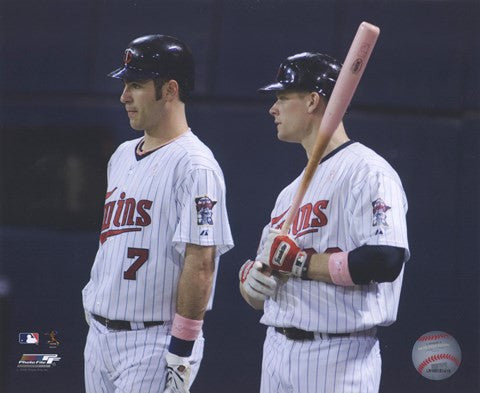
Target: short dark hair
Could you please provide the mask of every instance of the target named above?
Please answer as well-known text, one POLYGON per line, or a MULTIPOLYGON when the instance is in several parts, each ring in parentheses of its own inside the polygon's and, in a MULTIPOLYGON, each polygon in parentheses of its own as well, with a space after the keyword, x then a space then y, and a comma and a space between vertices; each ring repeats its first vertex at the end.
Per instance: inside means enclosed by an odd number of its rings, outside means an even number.
MULTIPOLYGON (((163 85, 171 79, 163 77, 159 78, 157 78, 153 79, 154 84, 156 93, 156 99, 159 100, 162 98, 162 89, 163 85)), ((179 87, 179 99, 185 104, 189 97, 189 93, 186 90, 182 83, 179 83, 177 80, 177 83, 179 87)))

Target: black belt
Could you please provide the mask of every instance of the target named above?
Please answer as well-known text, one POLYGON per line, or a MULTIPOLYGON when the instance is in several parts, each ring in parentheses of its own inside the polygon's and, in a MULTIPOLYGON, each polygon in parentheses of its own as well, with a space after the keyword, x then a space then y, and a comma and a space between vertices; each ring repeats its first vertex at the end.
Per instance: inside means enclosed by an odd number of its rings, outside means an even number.
MULTIPOLYGON (((132 324, 136 324, 133 322, 117 320, 110 320, 101 316, 92 313, 93 318, 100 323, 109 329, 114 330, 137 330, 134 328, 132 328, 132 324)), ((148 321, 142 323, 145 328, 154 326, 163 325, 165 321, 148 321)))
MULTIPOLYGON (((305 331, 294 327, 287 327, 289 328, 281 327, 275 327, 275 331, 284 335, 289 339, 294 340, 312 340, 316 337, 314 332, 305 331)), ((351 333, 318 333, 322 339, 347 337, 350 337, 351 333)))

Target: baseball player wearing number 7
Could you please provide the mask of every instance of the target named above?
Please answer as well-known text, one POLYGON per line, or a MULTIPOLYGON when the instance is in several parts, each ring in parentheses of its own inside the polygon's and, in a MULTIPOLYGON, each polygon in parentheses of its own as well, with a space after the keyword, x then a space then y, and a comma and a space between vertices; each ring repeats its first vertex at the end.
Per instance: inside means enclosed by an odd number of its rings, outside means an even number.
POLYGON ((108 184, 98 251, 91 272, 90 280, 83 291, 83 303, 90 326, 85 349, 85 381, 87 393, 161 393, 187 393, 197 373, 203 353, 202 326, 205 312, 212 307, 213 288, 220 256, 233 246, 226 210, 224 177, 212 153, 194 134, 188 126, 185 111, 185 102, 194 86, 194 63, 190 49, 178 39, 163 35, 149 35, 132 41, 125 52, 124 65, 108 76, 124 80, 124 88, 119 101, 124 105, 133 129, 143 132, 143 137, 123 143, 114 153, 109 161, 107 175, 108 184))
MULTIPOLYGON (((269 224, 264 228, 255 261, 247 261, 240 270, 240 290, 245 300, 256 309, 263 310, 262 323, 268 326, 263 351, 261 393, 378 392, 381 372, 381 357, 375 327, 390 325, 396 320, 404 266, 409 257, 406 222, 407 200, 398 175, 388 163, 371 149, 349 139, 342 123, 335 131, 298 211, 288 235, 278 235, 302 176, 297 178, 280 193, 274 206, 269 224)), ((269 112, 274 118, 280 141, 301 143, 309 157, 329 98, 342 65, 330 56, 317 53, 302 53, 287 58, 280 66, 276 82, 265 87, 261 91, 275 92, 277 99, 269 112)))

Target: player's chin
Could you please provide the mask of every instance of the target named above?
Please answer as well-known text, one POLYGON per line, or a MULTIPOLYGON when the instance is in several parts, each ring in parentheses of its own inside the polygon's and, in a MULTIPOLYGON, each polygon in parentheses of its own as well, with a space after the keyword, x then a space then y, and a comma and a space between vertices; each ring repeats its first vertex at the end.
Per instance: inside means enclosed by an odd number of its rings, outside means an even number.
POLYGON ((284 140, 286 136, 285 130, 284 132, 281 127, 279 126, 281 125, 277 125, 277 138, 282 141, 284 141, 284 140))
POLYGON ((139 124, 133 120, 130 120, 130 124, 131 128, 137 131, 143 131, 144 129, 144 127, 143 127, 139 124))
POLYGON ((279 130, 277 134, 277 137, 280 141, 285 142, 297 142, 296 138, 294 138, 294 136, 287 133, 283 132, 279 130))

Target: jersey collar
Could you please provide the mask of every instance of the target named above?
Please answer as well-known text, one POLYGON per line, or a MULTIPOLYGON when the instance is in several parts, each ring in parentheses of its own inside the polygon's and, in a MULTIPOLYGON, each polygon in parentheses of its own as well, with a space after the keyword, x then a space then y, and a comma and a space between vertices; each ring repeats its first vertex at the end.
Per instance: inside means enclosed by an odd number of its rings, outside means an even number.
POLYGON ((320 162, 320 164, 324 162, 336 154, 340 151, 352 144, 356 142, 352 140, 349 140, 336 148, 324 157, 322 159, 320 162))
POLYGON ((159 147, 155 149, 151 150, 147 152, 143 152, 142 149, 144 142, 143 138, 136 146, 135 149, 135 154, 137 161, 139 161, 144 158, 155 152, 165 146, 165 145, 159 147))
POLYGON ((139 161, 162 148, 179 139, 190 132, 192 131, 189 127, 186 131, 162 145, 152 150, 145 152, 142 151, 143 146, 144 142, 144 138, 143 137, 135 147, 135 154, 137 161, 139 161))

